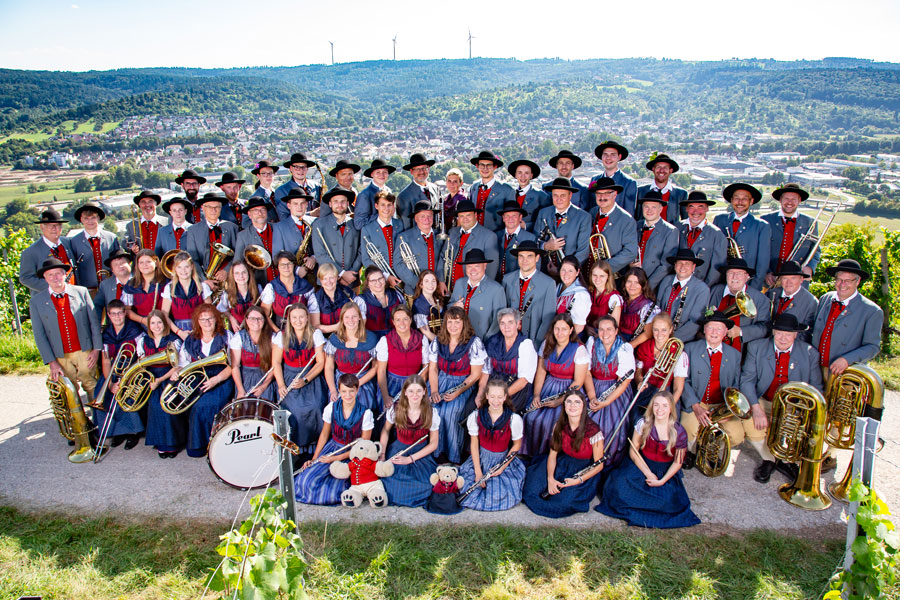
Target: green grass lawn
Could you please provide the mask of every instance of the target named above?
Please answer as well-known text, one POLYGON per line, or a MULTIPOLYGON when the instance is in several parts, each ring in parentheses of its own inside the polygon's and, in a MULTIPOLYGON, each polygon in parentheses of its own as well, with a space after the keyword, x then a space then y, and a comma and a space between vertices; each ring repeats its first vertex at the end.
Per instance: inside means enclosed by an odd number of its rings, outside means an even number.
POLYGON ((15 133, 5 136, 0 137, 0 143, 3 143, 11 139, 21 139, 33 142, 43 141, 52 137, 52 134, 44 133, 45 132, 34 133, 28 132, 30 133, 15 133))
MULTIPOLYGON (((307 523, 300 528, 310 563, 307 585, 312 598, 433 598, 534 599, 557 598, 588 598, 799 599, 819 597, 843 552, 843 539, 805 540, 762 531, 743 535, 701 534, 690 531, 598 531, 557 528, 482 527, 412 527, 388 524, 346 525, 307 523)), ((206 573, 218 563, 214 549, 229 524, 189 523, 123 516, 95 519, 73 515, 34 515, 0 507, 0 597, 13 598, 27 594, 75 600, 200 598, 206 573)))
POLYGON ((43 362, 38 351, 29 327, 21 337, 11 333, 0 334, 0 374, 39 374, 43 373, 50 374, 43 362))
POLYGON ((98 134, 103 134, 107 133, 118 126, 121 122, 104 122, 101 127, 100 131, 94 131, 95 122, 92 118, 86 121, 79 123, 74 120, 68 120, 61 122, 59 126, 50 134, 42 132, 37 133, 31 132, 15 132, 6 136, 0 137, 0 144, 11 139, 22 139, 33 142, 42 141, 59 134, 83 134, 87 133, 98 134))
POLYGON ((0 186, 0 207, 16 198, 27 198, 31 204, 53 201, 54 196, 58 200, 67 202, 104 195, 114 195, 131 191, 131 189, 96 191, 74 193, 74 181, 68 182, 52 182, 41 185, 47 185, 47 190, 31 194, 27 193, 27 185, 11 186, 0 186))

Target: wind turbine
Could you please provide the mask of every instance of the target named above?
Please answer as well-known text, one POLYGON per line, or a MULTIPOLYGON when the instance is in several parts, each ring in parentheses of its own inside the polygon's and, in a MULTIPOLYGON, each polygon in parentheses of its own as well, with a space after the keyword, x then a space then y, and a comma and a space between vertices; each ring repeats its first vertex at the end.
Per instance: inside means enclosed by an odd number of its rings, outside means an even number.
POLYGON ((334 43, 333 41, 329 41, 329 43, 331 47, 331 61, 332 67, 334 64, 334 43))
POLYGON ((393 60, 396 61, 396 49, 397 39, 397 35, 396 33, 392 40, 393 42, 393 60))
POLYGON ((468 34, 469 54, 469 58, 471 61, 472 57, 472 40, 475 39, 473 35, 472 37, 471 31, 469 28, 468 34))

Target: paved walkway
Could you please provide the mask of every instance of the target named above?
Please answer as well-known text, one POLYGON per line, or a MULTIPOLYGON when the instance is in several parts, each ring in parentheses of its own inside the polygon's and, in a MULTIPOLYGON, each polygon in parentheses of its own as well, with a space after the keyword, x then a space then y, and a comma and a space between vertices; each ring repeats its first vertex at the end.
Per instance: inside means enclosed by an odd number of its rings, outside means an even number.
MULTIPOLYGON (((226 521, 247 510, 244 492, 227 487, 212 474, 205 459, 192 459, 182 453, 175 459, 159 460, 154 449, 141 445, 129 452, 117 447, 100 464, 73 465, 65 459, 69 451, 50 412, 43 377, 32 376, 0 377, 0 504, 33 510, 68 510, 81 515, 119 514, 164 516, 179 519, 197 518, 226 521)), ((779 498, 776 490, 785 480, 776 472, 767 486, 753 482, 752 472, 759 459, 754 450, 738 449, 734 469, 721 478, 709 479, 693 470, 686 472, 685 482, 695 512, 709 530, 720 531, 760 528, 839 537, 844 527, 840 519, 843 505, 836 502, 827 511, 809 512, 790 506, 779 498)), ((333 507, 298 505, 299 519, 357 522, 376 520, 407 523, 413 525, 448 519, 454 523, 491 523, 517 525, 557 525, 610 528, 622 527, 622 523, 593 511, 561 520, 540 518, 521 505, 509 511, 494 513, 467 511, 453 517, 433 516, 421 509, 389 508, 377 510, 365 506, 356 510, 333 507)), ((894 513, 895 524, 900 522, 900 393, 887 393, 882 436, 887 440, 876 467, 876 486, 894 513)), ((850 451, 840 451, 837 473, 842 474, 850 459, 850 451)), ((836 475, 830 472, 825 478, 829 482, 836 475)))

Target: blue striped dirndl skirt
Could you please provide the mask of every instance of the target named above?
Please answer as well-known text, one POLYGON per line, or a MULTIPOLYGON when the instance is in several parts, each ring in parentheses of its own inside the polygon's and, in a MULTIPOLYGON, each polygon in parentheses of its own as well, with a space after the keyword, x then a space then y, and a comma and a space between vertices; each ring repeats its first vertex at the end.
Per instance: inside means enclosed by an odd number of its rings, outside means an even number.
MULTIPOLYGON (((337 479, 330 474, 330 463, 317 463, 295 476, 295 492, 297 501, 307 504, 322 505, 335 505, 340 504, 340 495, 351 486, 349 479, 337 479)), ((344 446, 332 439, 325 444, 319 456, 323 456, 344 446)))
MULTIPOLYGON (((451 402, 441 401, 433 407, 440 416, 438 448, 435 452, 435 458, 445 452, 450 463, 457 464, 461 463, 461 456, 465 439, 465 432, 459 422, 463 417, 463 412, 469 398, 474 392, 476 386, 472 386, 451 402)), ((441 373, 439 377, 438 389, 439 393, 443 393, 463 382, 467 376, 463 375, 454 376, 441 373)))
MULTIPOLYGON (((425 505, 432 492, 430 477, 436 470, 437 464, 431 456, 426 456, 409 465, 394 465, 394 474, 390 477, 381 479, 387 493, 390 505, 420 507, 425 505)), ((409 446, 396 439, 389 447, 385 457, 389 458, 409 446)), ((411 452, 421 451, 421 446, 411 452)))
POLYGON ((187 455, 194 457, 201 457, 206 454, 210 438, 211 430, 216 416, 223 407, 234 398, 234 385, 233 380, 229 378, 203 394, 189 410, 188 425, 187 455))
MULTIPOLYGON (((107 437, 110 438, 121 435, 138 434, 144 431, 144 425, 140 416, 140 411, 132 412, 124 412, 121 407, 117 407, 113 415, 107 437)), ((107 418, 108 410, 102 410, 92 409, 92 418, 97 430, 98 437, 107 418)), ((107 389, 104 400, 104 406, 109 410, 115 402, 113 393, 107 389)), ((95 390, 99 391, 102 387, 106 378, 101 374, 98 380, 95 390)))
MULTIPOLYGON (((163 411, 160 402, 161 395, 167 385, 161 384, 151 394, 147 404, 147 419, 145 444, 149 446, 155 446, 158 451, 163 452, 180 450, 185 446, 187 435, 187 418, 186 414, 176 415, 171 415, 163 411)), ((154 376, 160 376, 155 371, 154 376)))
MULTIPOLYGON (((263 379, 264 372, 258 367, 253 367, 241 366, 241 380, 246 394, 248 394, 254 386, 263 379)), ((277 387, 274 377, 269 384, 258 397, 273 403, 277 403, 277 387)))
MULTIPOLYGON (((629 525, 652 528, 676 528, 693 526, 701 522, 691 510, 690 501, 683 483, 683 473, 681 469, 661 487, 651 487, 646 484, 645 476, 629 458, 624 461, 620 468, 611 471, 604 486, 601 501, 594 510, 611 517, 625 520, 629 525)), ((668 470, 672 463, 654 461, 643 457, 648 467, 658 478, 662 478, 668 470)))
MULTIPOLYGON (((623 423, 614 439, 610 437, 627 409, 633 396, 633 392, 630 386, 615 401, 599 411, 589 412, 589 417, 599 425, 604 438, 604 443, 607 448, 604 456, 608 457, 604 467, 605 470, 620 463, 628 448, 627 436, 629 429, 627 422, 623 423)), ((594 379, 595 390, 598 398, 604 392, 615 384, 615 380, 602 380, 594 379)))
MULTIPOLYGON (((282 402, 280 407, 289 411, 290 436, 292 441, 298 445, 301 453, 313 453, 323 426, 322 412, 328 401, 328 397, 322 377, 318 376, 299 389, 292 389, 286 396, 282 402)), ((283 373, 285 385, 290 384, 302 368, 283 365, 283 373)))
POLYGON ((192 321, 189 317, 188 319, 173 319, 174 324, 178 329, 189 332, 192 330, 192 321))
MULTIPOLYGON (((498 511, 507 510, 513 507, 521 501, 525 475, 525 467, 519 459, 514 459, 499 476, 493 477, 488 480, 484 489, 479 486, 460 504, 465 508, 482 511, 498 511)), ((506 457, 507 452, 492 452, 481 447, 479 449, 482 475, 486 474, 495 465, 501 462, 506 457)), ((459 473, 465 480, 464 488, 467 489, 476 482, 472 456, 470 456, 460 469, 459 473)))
MULTIPOLYGON (((532 457, 549 452, 549 446, 553 428, 563 409, 563 405, 553 408, 541 408, 524 415, 524 438, 521 454, 532 457)), ((572 385, 572 381, 557 378, 547 373, 540 395, 541 399, 560 393, 572 385)))
MULTIPOLYGON (((552 518, 564 518, 580 512, 588 512, 590 503, 597 491, 598 477, 594 477, 579 485, 563 488, 558 493, 546 499, 541 498, 540 494, 547 489, 547 455, 542 455, 527 468, 523 493, 523 501, 533 513, 552 518)), ((554 477, 560 484, 580 470, 592 463, 591 459, 577 459, 561 452, 557 456, 557 461, 554 477)))

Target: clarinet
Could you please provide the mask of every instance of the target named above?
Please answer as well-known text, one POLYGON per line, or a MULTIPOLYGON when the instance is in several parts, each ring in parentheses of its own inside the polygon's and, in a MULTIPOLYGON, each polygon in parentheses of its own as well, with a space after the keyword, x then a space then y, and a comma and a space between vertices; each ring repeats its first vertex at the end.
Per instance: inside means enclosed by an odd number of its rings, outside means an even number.
POLYGON ((314 465, 321 463, 323 458, 335 456, 340 454, 350 449, 356 442, 359 438, 356 439, 338 449, 324 456, 320 456, 306 465, 295 471, 294 475, 301 473, 314 465))
MULTIPOLYGON (((605 463, 607 459, 607 455, 605 454, 600 459, 591 463, 570 477, 574 479, 579 479, 597 467, 605 463)), ((539 494, 543 500, 547 500, 551 495, 548 489, 546 489, 539 494)))
POLYGON ((617 388, 623 383, 627 380, 633 377, 635 370, 631 368, 628 372, 621 377, 615 380, 614 384, 604 391, 601 395, 597 397, 597 402, 601 402, 606 400, 612 393, 617 388))
POLYGON ((684 308, 685 300, 686 296, 687 286, 685 286, 682 291, 680 295, 679 305, 677 310, 673 319, 673 331, 677 330, 679 325, 682 314, 684 308))
POLYGON ((650 315, 653 314, 653 304, 651 303, 647 308, 647 312, 641 320, 639 324, 632 335, 632 339, 637 338, 643 331, 650 318, 650 315))
POLYGON ((461 494, 457 497, 457 501, 460 502, 464 500, 482 483, 497 475, 497 473, 511 463, 517 456, 517 454, 513 452, 509 452, 502 461, 493 466, 488 472, 482 475, 482 477, 475 482, 461 494))
POLYGON ((404 456, 408 453, 415 447, 425 440, 429 438, 430 434, 431 433, 427 433, 421 437, 411 444, 406 448, 396 453, 389 458, 388 461, 398 457, 404 456))
POLYGON ((522 308, 519 312, 520 321, 523 320, 533 302, 534 298, 534 293, 526 301, 522 308))
POLYGON ((529 413, 545 407, 553 402, 562 398, 572 391, 577 389, 577 387, 573 386, 561 392, 548 397, 540 401, 537 406, 529 405, 523 413, 523 415, 527 415, 529 413))

